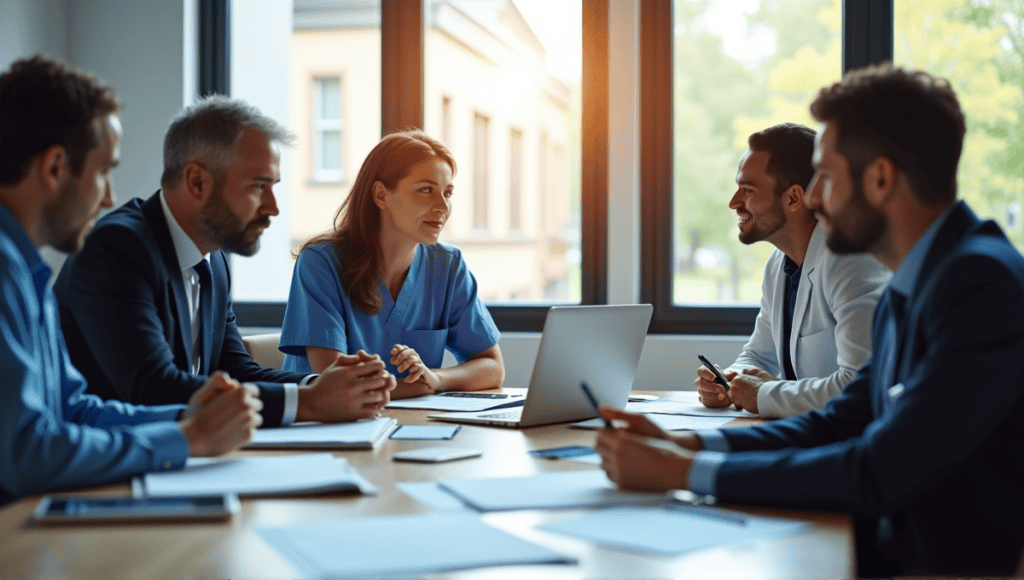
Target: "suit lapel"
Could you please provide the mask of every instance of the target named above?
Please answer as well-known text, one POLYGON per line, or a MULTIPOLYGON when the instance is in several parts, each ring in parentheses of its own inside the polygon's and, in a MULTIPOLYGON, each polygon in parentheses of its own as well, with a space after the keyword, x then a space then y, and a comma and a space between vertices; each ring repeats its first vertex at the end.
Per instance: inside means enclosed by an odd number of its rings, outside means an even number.
POLYGON ((175 345, 175 349, 184 354, 185 369, 189 369, 191 362, 191 349, 192 341, 189 308, 180 267, 170 233, 157 192, 142 204, 143 213, 154 233, 155 238, 159 246, 164 268, 168 276, 168 283, 169 292, 173 299, 178 327, 178 336, 182 338, 180 343, 175 345))
POLYGON ((796 361, 799 361, 798 350, 799 338, 803 320, 807 312, 815 282, 812 275, 822 254, 825 235, 823 226, 819 222, 812 233, 802 266, 799 285, 797 291, 792 322, 790 341, 791 364, 799 376, 800 371, 796 361))

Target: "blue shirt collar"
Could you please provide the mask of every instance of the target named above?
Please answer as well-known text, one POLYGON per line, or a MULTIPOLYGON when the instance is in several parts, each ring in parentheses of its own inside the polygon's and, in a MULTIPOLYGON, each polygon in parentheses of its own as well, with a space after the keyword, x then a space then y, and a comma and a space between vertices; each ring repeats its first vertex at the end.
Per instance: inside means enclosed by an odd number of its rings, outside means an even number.
POLYGON ((42 258, 37 248, 20 223, 4 205, 0 203, 0 229, 13 243, 23 257, 32 275, 37 291, 41 294, 51 276, 52 271, 42 258))
POLYGON ((948 208, 932 223, 906 256, 892 276, 889 286, 905 298, 911 296, 918 280, 924 262, 939 231, 947 219, 954 204, 948 208))

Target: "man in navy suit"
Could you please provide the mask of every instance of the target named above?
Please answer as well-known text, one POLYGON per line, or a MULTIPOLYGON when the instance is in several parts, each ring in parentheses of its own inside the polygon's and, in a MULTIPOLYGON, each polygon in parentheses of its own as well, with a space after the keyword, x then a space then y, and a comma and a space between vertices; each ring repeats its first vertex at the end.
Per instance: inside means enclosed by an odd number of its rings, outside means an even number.
POLYGON ((388 401, 395 382, 378 356, 342 356, 322 374, 308 376, 259 367, 244 348, 231 305, 227 252, 250 256, 257 251, 261 234, 278 212, 272 187, 279 181, 279 148, 294 139, 287 130, 246 102, 215 95, 186 108, 172 121, 165 138, 162 189, 148 199, 134 198, 99 221, 79 254, 66 262, 55 285, 67 345, 73 362, 88 379, 90 391, 102 397, 146 404, 184 403, 213 371, 223 371, 236 380, 256 384, 263 402, 265 425, 280 425, 298 421, 348 421, 375 416, 388 401))
POLYGON ((845 390, 822 410, 757 427, 692 433, 671 437, 640 416, 603 408, 605 417, 626 421, 625 428, 602 430, 597 443, 608 476, 622 487, 650 489, 688 488, 730 502, 849 512, 854 516, 859 576, 902 574, 1012 574, 1024 541, 1024 259, 994 222, 980 220, 957 195, 957 171, 966 122, 950 83, 919 71, 911 72, 887 65, 855 71, 820 92, 810 111, 824 126, 815 143, 816 177, 805 198, 826 225, 828 246, 836 252, 869 252, 895 273, 873 317, 873 355, 845 390))

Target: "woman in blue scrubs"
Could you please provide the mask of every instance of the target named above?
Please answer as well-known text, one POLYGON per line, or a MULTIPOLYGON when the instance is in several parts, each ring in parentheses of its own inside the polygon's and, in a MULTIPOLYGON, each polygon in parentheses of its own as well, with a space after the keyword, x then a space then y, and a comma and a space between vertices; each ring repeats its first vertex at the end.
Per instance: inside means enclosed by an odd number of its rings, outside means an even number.
POLYGON ((364 351, 363 358, 379 356, 389 363, 388 370, 400 378, 391 396, 395 399, 425 395, 444 390, 476 390, 500 387, 505 375, 498 341, 501 335, 477 293, 477 284, 458 248, 437 241, 450 213, 456 164, 445 145, 417 130, 389 134, 372 150, 364 162, 349 195, 337 213, 334 230, 306 242, 300 250, 294 272, 279 349, 286 354, 285 370, 321 373, 341 353, 364 351), (459 365, 441 369, 445 349, 452 351, 459 365))

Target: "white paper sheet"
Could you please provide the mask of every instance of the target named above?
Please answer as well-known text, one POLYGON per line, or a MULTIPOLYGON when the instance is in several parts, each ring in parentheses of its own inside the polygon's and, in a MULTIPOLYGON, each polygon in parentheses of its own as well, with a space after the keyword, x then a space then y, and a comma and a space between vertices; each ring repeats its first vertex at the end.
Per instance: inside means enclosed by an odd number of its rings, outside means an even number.
POLYGON ((503 478, 441 479, 437 482, 441 487, 478 510, 485 511, 494 511, 524 509, 553 509, 606 506, 628 504, 648 504, 662 502, 666 496, 660 493, 623 491, 619 489, 608 479, 602 469, 571 472, 545 473, 531 476, 503 478))
POLYGON ((809 523, 790 520, 756 517, 718 508, 702 506, 683 510, 655 508, 626 507, 601 510, 579 517, 540 525, 543 529, 591 541, 606 546, 661 556, 675 556, 682 553, 721 545, 747 542, 800 533, 809 528, 809 523))
POLYGON ((218 458, 189 458, 183 470, 148 473, 141 477, 141 485, 132 487, 137 496, 210 495, 233 493, 243 496, 260 495, 287 495, 341 491, 376 493, 376 487, 364 478, 342 458, 336 458, 328 453, 318 453, 272 457, 218 458))
POLYGON ((661 399, 645 402, 627 403, 625 410, 636 413, 648 413, 713 417, 760 417, 747 411, 737 411, 734 407, 710 408, 705 406, 700 402, 698 393, 694 391, 686 391, 674 395, 674 399, 661 399))
MULTIPOLYGON (((715 429, 733 420, 733 417, 707 417, 683 415, 650 414, 648 418, 657 425, 666 431, 706 429, 715 429)), ((599 417, 571 424, 570 427, 581 429, 599 429, 605 427, 603 422, 599 417)))
POLYGON ((441 489, 436 482, 398 482, 396 487, 420 503, 436 511, 445 512, 470 512, 474 511, 461 500, 441 489))
POLYGON ((525 393, 501 393, 508 396, 500 398, 482 398, 440 395, 429 395, 394 401, 389 402, 386 408, 420 409, 460 412, 470 412, 481 411, 516 402, 521 403, 525 397, 525 393))
POLYGON ((311 579, 414 576, 493 566, 576 563, 573 559, 526 541, 482 523, 475 514, 432 514, 431 515, 349 519, 337 521, 309 522, 291 526, 259 529, 259 533, 297 567, 302 575, 311 579))
POLYGON ((255 435, 246 447, 251 448, 341 449, 370 449, 377 445, 387 437, 398 423, 392 418, 377 418, 377 419, 335 424, 302 423, 284 427, 257 429, 255 435))

